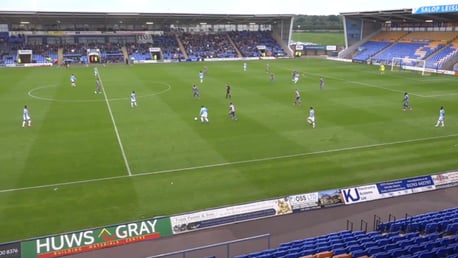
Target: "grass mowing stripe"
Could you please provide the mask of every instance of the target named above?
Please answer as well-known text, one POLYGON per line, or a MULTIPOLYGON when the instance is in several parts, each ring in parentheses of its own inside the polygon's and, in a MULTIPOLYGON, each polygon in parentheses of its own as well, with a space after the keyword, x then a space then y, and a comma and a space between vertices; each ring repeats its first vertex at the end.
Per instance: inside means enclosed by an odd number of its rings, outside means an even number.
POLYGON ((131 167, 130 169, 129 163, 127 159, 127 156, 124 149, 116 123, 113 115, 112 111, 106 92, 99 72, 97 68, 94 69, 96 69, 98 78, 100 82, 100 86, 101 86, 104 97, 105 102, 107 106, 114 129, 115 133, 121 152, 127 172, 129 176, 132 176, 131 167))
POLYGON ((357 150, 387 146, 418 142, 441 139, 457 137, 458 134, 451 134, 449 135, 439 136, 422 138, 399 141, 390 142, 357 146, 334 149, 304 153, 300 153, 270 157, 246 160, 204 165, 191 167, 172 169, 139 173, 122 176, 107 177, 103 178, 84 180, 52 184, 18 188, 0 190, 0 193, 4 193, 37 189, 55 187, 70 185, 80 184, 104 181, 120 179, 131 177, 135 177, 169 173, 187 171, 201 169, 211 168, 235 165, 268 161, 315 155, 357 150))

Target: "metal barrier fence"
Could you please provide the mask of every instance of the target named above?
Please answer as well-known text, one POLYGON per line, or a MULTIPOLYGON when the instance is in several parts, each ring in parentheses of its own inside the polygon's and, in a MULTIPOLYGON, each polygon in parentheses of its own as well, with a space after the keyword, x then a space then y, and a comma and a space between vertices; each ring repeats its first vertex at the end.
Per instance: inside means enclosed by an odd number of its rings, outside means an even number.
POLYGON ((242 254, 269 249, 271 244, 271 234, 264 234, 246 238, 223 242, 189 249, 167 253, 153 256, 149 256, 145 258, 183 257, 181 258, 207 257, 205 258, 223 257, 225 256, 227 258, 242 254), (264 238, 266 240, 265 245, 262 243, 252 243, 261 240, 260 242, 264 242, 264 238))

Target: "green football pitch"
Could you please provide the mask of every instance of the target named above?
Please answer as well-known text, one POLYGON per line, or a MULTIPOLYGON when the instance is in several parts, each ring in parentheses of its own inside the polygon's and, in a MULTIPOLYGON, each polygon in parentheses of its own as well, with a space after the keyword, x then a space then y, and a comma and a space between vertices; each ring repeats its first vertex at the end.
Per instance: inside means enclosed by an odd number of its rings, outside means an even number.
POLYGON ((456 77, 441 75, 422 76, 416 72, 398 71, 379 74, 377 66, 335 62, 319 59, 247 60, 248 68, 244 73, 242 61, 220 62, 98 66, 104 94, 95 94, 94 66, 1 69, 0 104, 0 242, 9 241, 192 211, 300 193, 305 193, 441 172, 458 169, 458 89, 456 77), (210 123, 204 124, 194 120, 202 104, 208 108, 210 123), (28 105, 33 127, 21 128, 23 105, 28 105), (314 129, 305 122, 311 105, 315 108, 317 125, 314 129), (444 106, 447 113, 444 127, 435 128, 440 106, 444 106), (412 111, 402 111, 403 92, 410 93, 412 111), (230 101, 236 105, 238 121, 231 120, 227 114, 230 101), (137 93, 138 106, 131 109, 129 96, 133 90, 137 93), (191 87, 195 83, 200 89, 201 99, 193 99, 191 87), (293 105, 296 88, 302 93, 302 105, 293 105), (225 83, 232 85, 232 99, 225 99, 225 83), (298 71, 302 77, 296 85, 291 80, 292 70, 298 71), (199 82, 198 73, 208 66, 208 73, 203 83, 199 82), (72 73, 77 76, 77 86, 71 88, 69 78, 72 73), (276 78, 270 82, 270 74, 265 71, 268 63, 276 78), (320 76, 326 80, 325 90, 320 90, 319 82, 320 76))

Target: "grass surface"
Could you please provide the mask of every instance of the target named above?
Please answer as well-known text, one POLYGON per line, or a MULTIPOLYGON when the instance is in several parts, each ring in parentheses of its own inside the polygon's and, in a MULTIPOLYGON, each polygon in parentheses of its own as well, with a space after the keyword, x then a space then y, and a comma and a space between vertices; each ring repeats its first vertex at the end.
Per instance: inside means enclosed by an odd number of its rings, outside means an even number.
POLYGON ((94 95, 95 81, 92 67, 0 69, 3 84, 0 88, 0 167, 0 242, 22 239, 157 216, 166 215, 299 193, 304 193, 440 172, 458 168, 458 112, 456 77, 440 75, 423 76, 409 72, 387 72, 384 76, 378 73, 377 67, 312 59, 248 61, 248 72, 242 72, 242 62, 185 63, 98 67, 106 94, 94 95), (21 128, 22 108, 26 103, 29 107, 33 122, 33 128, 21 128), (202 105, 208 106, 210 125, 193 120, 202 105), (434 128, 441 104, 447 109, 446 128, 434 128), (313 129, 305 123, 310 105, 316 109, 317 128, 313 129), (404 91, 410 92, 413 111, 401 111, 404 91), (239 121, 231 121, 228 116, 228 106, 231 100, 236 105, 239 121), (205 64, 210 70, 203 84, 198 83, 198 73, 205 64), (138 108, 130 108, 129 94, 134 89, 138 94, 138 108), (193 100, 191 89, 193 82, 200 86, 201 100, 193 100), (303 105, 292 105, 296 87, 302 93, 303 105), (302 75, 298 85, 291 82, 291 70, 298 70, 302 75), (267 61, 277 77, 271 82, 265 71, 267 61), (225 85, 228 81, 232 86, 232 100, 225 99, 225 85), (69 77, 73 73, 78 77, 77 88, 70 87, 69 77), (325 91, 318 88, 320 75, 326 79, 325 91))
POLYGON ((344 46, 345 44, 344 32, 335 33, 331 32, 301 32, 299 33, 292 33, 292 40, 294 41, 305 42, 309 42, 314 43, 320 45, 329 45, 344 46))

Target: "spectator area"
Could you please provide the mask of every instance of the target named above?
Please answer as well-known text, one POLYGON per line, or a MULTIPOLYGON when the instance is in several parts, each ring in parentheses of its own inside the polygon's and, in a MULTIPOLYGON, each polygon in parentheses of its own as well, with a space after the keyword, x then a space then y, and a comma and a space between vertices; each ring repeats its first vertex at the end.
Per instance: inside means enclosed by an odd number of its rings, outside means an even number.
POLYGON ((376 62, 390 64, 393 58, 396 57, 426 60, 426 68, 442 69, 444 64, 449 60, 457 55, 455 39, 456 40, 458 36, 458 32, 381 32, 360 46, 353 55, 352 59, 359 62, 368 62, 369 60, 376 62))
POLYGON ((386 223, 379 224, 376 231, 371 232, 346 230, 316 237, 297 240, 280 244, 278 248, 270 249, 244 255, 235 256, 238 258, 250 258, 254 257, 261 258, 343 258, 362 257, 385 258, 454 258, 458 257, 458 208, 452 208, 437 212, 433 212, 386 223))

